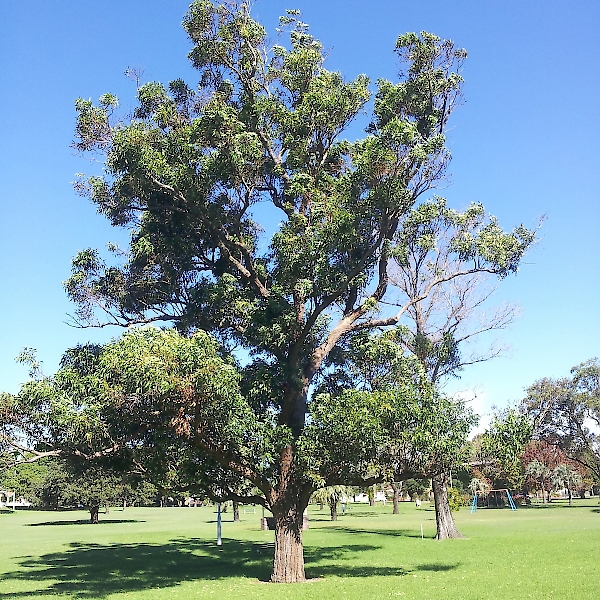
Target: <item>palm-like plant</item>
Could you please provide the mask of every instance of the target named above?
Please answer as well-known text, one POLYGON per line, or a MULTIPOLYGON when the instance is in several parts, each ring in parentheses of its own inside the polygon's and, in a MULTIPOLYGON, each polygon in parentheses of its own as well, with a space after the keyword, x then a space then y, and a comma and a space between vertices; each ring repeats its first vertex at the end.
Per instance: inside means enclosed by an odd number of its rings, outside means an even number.
POLYGON ((566 464, 560 464, 552 472, 551 478, 553 485, 556 489, 566 488, 568 492, 569 504, 572 507, 572 488, 581 484, 582 478, 579 472, 572 467, 566 464))
POLYGON ((541 488, 543 501, 545 504, 546 500, 544 495, 545 483, 551 476, 551 471, 546 465, 536 459, 534 459, 526 466, 525 475, 533 479, 539 486, 541 488))
POLYGON ((331 521, 337 521, 337 508, 340 501, 345 498, 351 495, 352 491, 350 487, 341 485, 337 485, 333 486, 329 486, 317 489, 312 495, 311 499, 322 506, 327 503, 330 507, 331 521))

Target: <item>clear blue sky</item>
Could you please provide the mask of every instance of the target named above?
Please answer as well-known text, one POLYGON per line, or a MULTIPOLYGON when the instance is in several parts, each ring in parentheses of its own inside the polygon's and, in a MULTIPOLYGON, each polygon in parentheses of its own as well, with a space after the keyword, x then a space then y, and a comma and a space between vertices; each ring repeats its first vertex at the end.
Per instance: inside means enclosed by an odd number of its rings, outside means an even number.
MULTIPOLYGON (((469 57, 464 70, 466 103, 456 114, 448 140, 453 156, 451 184, 443 193, 456 209, 478 200, 508 229, 522 222, 532 227, 543 213, 548 216, 538 243, 518 275, 501 283, 499 298, 519 303, 523 311, 520 320, 500 337, 513 349, 505 358, 469 368, 451 389, 477 388, 482 408, 520 398, 523 388, 541 376, 563 376, 572 365, 599 354, 600 322, 598 315, 600 280, 597 257, 600 217, 598 194, 600 122, 600 54, 597 31, 600 20, 600 4, 595 0, 432 0, 427 1, 257 0, 252 11, 272 32, 285 8, 300 8, 311 29, 330 51, 328 66, 352 78, 360 73, 393 79, 398 67, 392 50, 398 33, 429 30, 468 49, 469 57)), ((125 108, 132 107, 135 85, 122 75, 128 66, 144 68, 144 79, 167 82, 180 76, 192 83, 198 77, 187 63, 188 42, 180 23, 189 3, 185 0, 106 0, 97 3, 80 0, 36 0, 24 2, 0 1, 0 200, 0 390, 15 392, 27 374, 13 359, 24 346, 37 348, 47 372, 53 372, 64 349, 78 342, 107 340, 118 331, 76 330, 64 323, 71 308, 60 283, 69 276, 71 256, 84 247, 104 247, 107 241, 124 240, 70 187, 76 173, 100 168, 72 151, 75 97, 96 98, 105 91, 118 94, 125 108)))

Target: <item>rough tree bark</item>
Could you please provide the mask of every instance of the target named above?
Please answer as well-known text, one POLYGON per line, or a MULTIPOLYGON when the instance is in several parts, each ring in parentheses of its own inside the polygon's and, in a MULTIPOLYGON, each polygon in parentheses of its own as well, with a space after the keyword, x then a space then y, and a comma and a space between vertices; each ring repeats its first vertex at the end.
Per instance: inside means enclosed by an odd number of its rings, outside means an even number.
POLYGON ((393 514, 399 514, 399 501, 400 493, 402 489, 402 482, 391 482, 391 486, 393 490, 393 514))
POLYGON ((303 515, 308 503, 312 489, 308 486, 302 486, 298 480, 294 465, 294 449, 288 445, 282 452, 281 456, 280 479, 278 487, 275 493, 277 499, 271 506, 271 510, 275 519, 275 543, 273 567, 271 581, 277 583, 290 583, 306 581, 305 573, 302 535, 303 515))
POLYGON ((99 521, 99 506, 97 505, 91 505, 90 507, 89 505, 90 519, 90 523, 93 524, 97 524, 99 521))
POLYGON ((275 515, 276 523, 274 560, 271 581, 277 583, 291 583, 305 581, 304 557, 302 541, 302 517, 304 509, 296 505, 288 506, 288 510, 275 515))
POLYGON ((447 491, 447 474, 437 474, 432 479, 436 517, 436 540, 442 540, 463 537, 458 530, 453 519, 448 500, 447 491))
POLYGON ((337 521, 338 514, 337 509, 338 504, 337 499, 338 498, 332 497, 329 501, 330 513, 331 517, 331 521, 337 521))

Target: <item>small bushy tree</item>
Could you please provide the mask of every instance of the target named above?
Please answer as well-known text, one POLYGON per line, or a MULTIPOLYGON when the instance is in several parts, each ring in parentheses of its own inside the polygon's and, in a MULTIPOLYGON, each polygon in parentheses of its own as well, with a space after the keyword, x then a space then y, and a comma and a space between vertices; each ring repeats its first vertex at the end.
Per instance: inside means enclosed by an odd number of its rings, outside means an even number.
POLYGON ((577 470, 570 466, 565 464, 560 464, 552 472, 551 479, 555 489, 567 489, 569 501, 569 505, 572 506, 572 490, 582 483, 582 479, 581 475, 577 470))
POLYGON ((338 513, 338 504, 350 496, 353 489, 347 486, 337 485, 339 486, 330 486, 317 489, 312 495, 311 497, 313 501, 321 505, 327 504, 329 506, 331 518, 332 521, 337 521, 338 513))

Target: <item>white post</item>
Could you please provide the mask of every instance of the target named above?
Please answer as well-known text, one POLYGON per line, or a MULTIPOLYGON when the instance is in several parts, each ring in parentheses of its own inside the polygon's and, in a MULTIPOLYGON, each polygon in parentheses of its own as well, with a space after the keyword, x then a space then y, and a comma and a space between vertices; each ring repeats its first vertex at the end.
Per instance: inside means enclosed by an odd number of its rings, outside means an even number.
POLYGON ((221 547, 222 543, 221 530, 222 527, 221 522, 221 504, 220 501, 217 505, 218 512, 217 513, 217 540, 216 545, 221 547))

